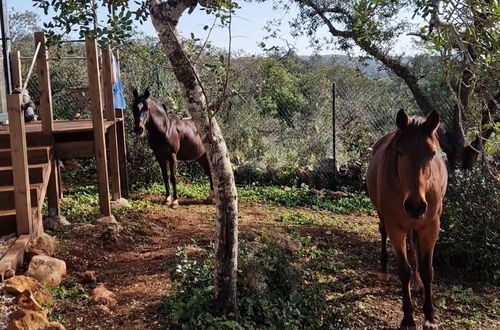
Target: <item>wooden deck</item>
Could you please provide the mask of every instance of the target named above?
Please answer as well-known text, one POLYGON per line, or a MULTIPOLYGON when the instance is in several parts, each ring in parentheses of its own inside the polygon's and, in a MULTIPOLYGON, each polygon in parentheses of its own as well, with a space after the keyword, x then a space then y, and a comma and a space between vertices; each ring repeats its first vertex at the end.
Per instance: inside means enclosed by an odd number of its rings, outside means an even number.
MULTIPOLYGON (((53 121, 53 134, 76 133, 93 132, 93 125, 92 120, 83 120, 57 120, 53 121)), ((42 134, 42 125, 41 121, 25 123, 26 134, 42 134)), ((9 125, 0 126, 0 135, 9 135, 9 125)), ((114 121, 104 121, 104 127, 106 131, 112 126, 114 125, 114 121)))

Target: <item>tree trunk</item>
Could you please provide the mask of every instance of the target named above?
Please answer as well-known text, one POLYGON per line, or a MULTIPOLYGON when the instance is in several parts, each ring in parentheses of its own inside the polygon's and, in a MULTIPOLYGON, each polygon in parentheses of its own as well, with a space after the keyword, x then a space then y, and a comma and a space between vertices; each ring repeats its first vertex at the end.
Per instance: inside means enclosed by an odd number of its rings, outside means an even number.
MULTIPOLYGON (((234 318, 238 315, 236 290, 237 270, 238 224, 238 210, 237 195, 233 172, 226 144, 216 119, 209 116, 208 101, 196 69, 189 59, 177 28, 177 23, 186 9, 192 10, 197 4, 197 0, 185 0, 161 2, 150 0, 150 11, 153 24, 159 36, 161 42, 174 68, 174 72, 188 105, 188 109, 202 138, 209 160, 213 180, 216 206, 216 262, 215 285, 215 301, 217 310, 220 315, 234 318)), ((210 0, 199 2, 204 6, 210 5, 210 0)))

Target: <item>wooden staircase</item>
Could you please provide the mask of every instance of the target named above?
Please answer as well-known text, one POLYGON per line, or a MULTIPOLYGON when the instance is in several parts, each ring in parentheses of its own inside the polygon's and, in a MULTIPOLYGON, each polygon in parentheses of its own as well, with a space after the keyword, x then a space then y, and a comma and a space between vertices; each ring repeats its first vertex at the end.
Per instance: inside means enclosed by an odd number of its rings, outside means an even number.
MULTIPOLYGON (((27 147, 29 181, 32 212, 32 227, 35 232, 40 233, 42 229, 42 215, 41 213, 47 189, 52 168, 53 152, 51 146, 44 146, 40 147, 27 147)), ((16 217, 13 170, 11 158, 11 148, 7 145, 2 146, 6 148, 0 148, 0 235, 3 235, 16 232, 16 217)))

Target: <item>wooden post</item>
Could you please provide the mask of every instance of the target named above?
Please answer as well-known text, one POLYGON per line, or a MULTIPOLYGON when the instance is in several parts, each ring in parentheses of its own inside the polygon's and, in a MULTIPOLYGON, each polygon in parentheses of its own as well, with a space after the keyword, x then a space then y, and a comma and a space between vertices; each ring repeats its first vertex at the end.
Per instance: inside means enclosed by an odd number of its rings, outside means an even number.
POLYGON ((115 112, 113 96, 113 78, 112 55, 109 44, 104 49, 102 55, 103 81, 104 105, 106 120, 114 122, 114 123, 108 130, 107 134, 110 158, 111 180, 111 184, 112 200, 116 201, 120 200, 121 195, 120 172, 118 150, 117 133, 115 112))
MULTIPOLYGON (((38 75, 38 82, 40 97, 40 112, 42 128, 42 135, 52 143, 53 143, 53 111, 51 85, 50 73, 48 60, 49 58, 46 42, 46 35, 42 32, 34 32, 35 46, 41 45, 36 58, 36 62, 38 75)), ((51 161, 51 172, 49 182, 47 189, 48 211, 48 216, 52 218, 60 216, 60 196, 59 192, 60 184, 58 179, 59 165, 57 159, 53 158, 51 161)))
POLYGON ((98 176, 99 204, 101 216, 106 217, 111 216, 111 209, 109 197, 109 189, 105 138, 104 125, 102 107, 101 91, 100 74, 98 58, 98 51, 96 41, 87 39, 85 43, 86 49, 87 64, 89 85, 91 109, 93 126, 95 154, 98 176))
POLYGON ((11 71, 12 86, 14 89, 20 87, 18 88, 22 87, 22 78, 21 63, 20 52, 18 51, 10 53, 11 71))
POLYGON ((9 120, 10 140, 14 189, 16 214, 17 234, 22 235, 33 234, 33 229, 31 207, 31 201, 27 154, 26 135, 24 121, 24 117, 21 105, 21 94, 10 94, 7 98, 9 120))
POLYGON ((44 32, 34 32, 35 45, 40 44, 40 49, 38 53, 37 60, 38 83, 40 95, 40 112, 42 124, 42 133, 43 135, 52 137, 53 127, 53 117, 52 98, 50 76, 48 57, 48 53, 46 43, 46 38, 44 32))

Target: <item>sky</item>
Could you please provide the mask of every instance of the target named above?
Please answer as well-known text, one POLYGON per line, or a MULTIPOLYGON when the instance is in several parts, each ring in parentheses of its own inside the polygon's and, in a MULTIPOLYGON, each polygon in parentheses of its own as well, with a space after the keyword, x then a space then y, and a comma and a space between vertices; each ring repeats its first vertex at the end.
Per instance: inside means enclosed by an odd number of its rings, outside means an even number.
MULTIPOLYGON (((287 19, 294 17, 297 12, 297 8, 293 8, 287 13, 272 9, 272 2, 260 3, 239 1, 241 8, 237 10, 236 15, 233 19, 232 30, 232 48, 246 54, 259 54, 263 52, 258 44, 263 41, 269 46, 277 46, 284 47, 288 45, 281 39, 286 39, 299 55, 325 54, 340 53, 334 49, 324 49, 318 52, 309 45, 309 41, 307 37, 291 38, 290 31, 287 23, 287 19), (278 38, 268 41, 263 40, 267 33, 265 27, 269 21, 277 18, 283 18, 284 24, 281 25, 278 38)), ((190 15, 183 15, 179 24, 180 32, 187 37, 192 33, 198 38, 205 40, 208 32, 203 29, 204 25, 212 26, 214 19, 198 8, 190 15)), ((9 11, 14 7, 16 11, 30 10, 39 14, 44 22, 49 20, 50 16, 45 16, 41 10, 33 7, 33 0, 7 0, 9 11)), ((210 41, 219 48, 228 49, 228 32, 226 28, 215 27, 210 36, 210 41)), ((395 46, 392 51, 398 55, 402 53, 411 54, 419 51, 412 44, 411 37, 404 37, 395 46)), ((149 20, 136 28, 147 35, 155 35, 152 24, 149 20)), ((325 29, 320 32, 321 35, 327 36, 329 32, 325 29)), ((354 52, 357 56, 363 53, 358 50, 354 52)))

